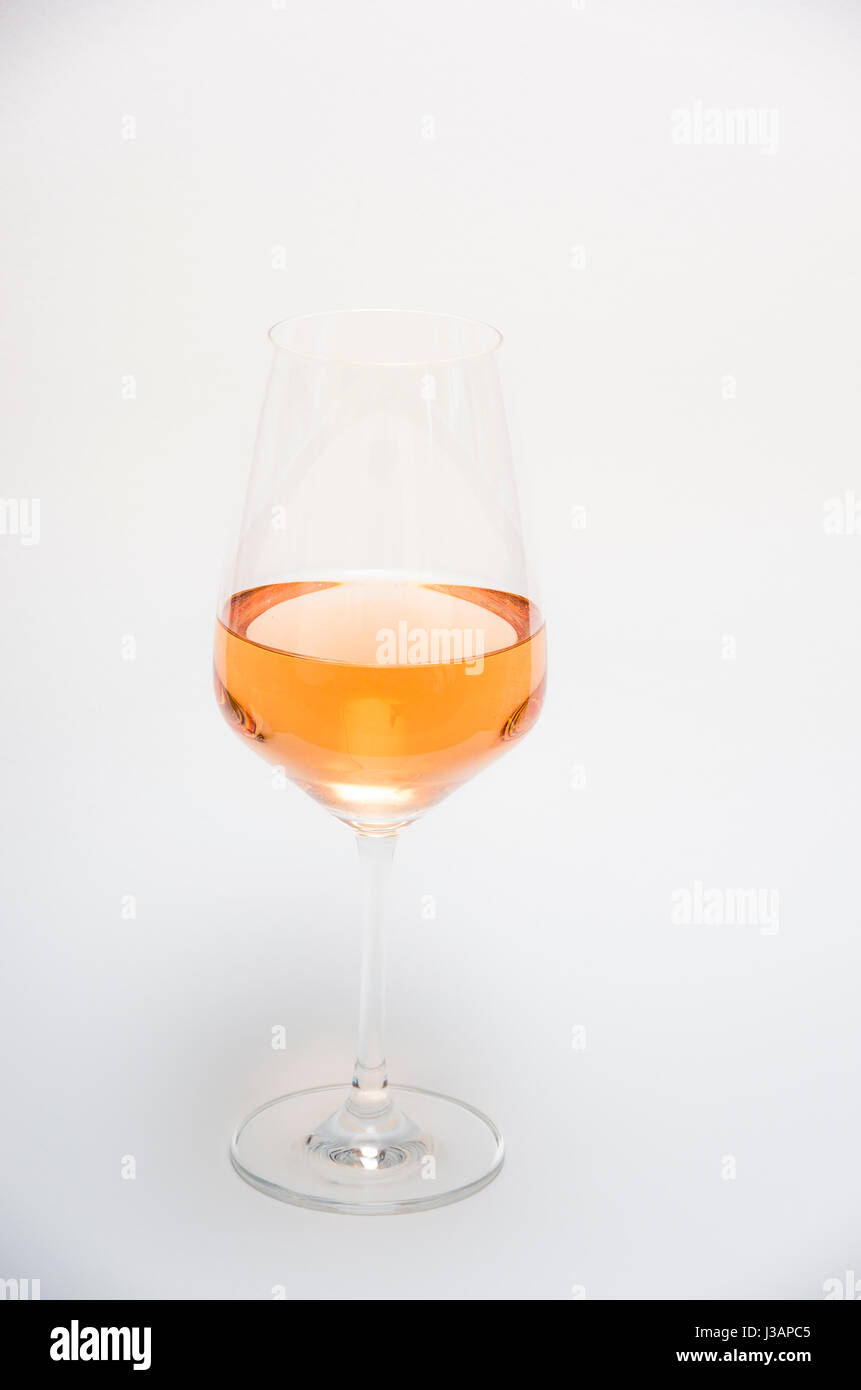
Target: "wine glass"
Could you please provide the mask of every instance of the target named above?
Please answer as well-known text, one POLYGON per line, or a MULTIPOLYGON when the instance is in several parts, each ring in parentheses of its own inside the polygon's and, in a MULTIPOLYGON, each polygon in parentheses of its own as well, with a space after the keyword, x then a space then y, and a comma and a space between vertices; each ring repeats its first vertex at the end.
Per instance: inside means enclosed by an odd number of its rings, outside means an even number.
POLYGON ((352 1083, 314 1088, 271 1100, 240 1123, 230 1144, 233 1164, 244 1179, 273 1197, 304 1206, 352 1214, 423 1210, 462 1198, 487 1184, 501 1168, 504 1144, 496 1125, 473 1106, 425 1090, 388 1083, 384 1047, 384 903, 395 841, 404 828, 521 739, 538 716, 545 687, 545 632, 526 565, 507 423, 498 370, 501 335, 488 325, 451 316, 406 312, 349 312, 312 315, 280 322, 270 333, 274 353, 239 536, 219 596, 214 655, 215 689, 222 714, 235 733, 357 834, 363 894, 363 940, 357 1053, 352 1083))

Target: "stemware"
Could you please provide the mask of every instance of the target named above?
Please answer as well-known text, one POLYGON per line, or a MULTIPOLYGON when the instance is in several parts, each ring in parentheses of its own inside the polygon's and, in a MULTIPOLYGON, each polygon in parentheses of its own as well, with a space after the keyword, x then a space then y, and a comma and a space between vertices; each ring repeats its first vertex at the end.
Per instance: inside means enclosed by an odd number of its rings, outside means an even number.
POLYGON ((352 1084, 319 1087, 276 1098, 247 1117, 232 1136, 231 1155, 236 1170, 254 1186, 285 1201, 342 1213, 422 1210, 461 1198, 490 1182, 503 1162, 502 1138, 492 1121, 470 1105, 428 1091, 389 1084, 383 1039, 385 899, 395 841, 404 828, 521 739, 540 712, 545 680, 545 633, 524 551, 516 482, 498 365, 501 335, 488 325, 452 316, 396 312, 314 314, 277 324, 270 334, 274 352, 237 546, 229 557, 219 599, 215 638, 215 688, 221 711, 236 734, 356 833, 361 868, 363 933, 358 1040, 352 1084))

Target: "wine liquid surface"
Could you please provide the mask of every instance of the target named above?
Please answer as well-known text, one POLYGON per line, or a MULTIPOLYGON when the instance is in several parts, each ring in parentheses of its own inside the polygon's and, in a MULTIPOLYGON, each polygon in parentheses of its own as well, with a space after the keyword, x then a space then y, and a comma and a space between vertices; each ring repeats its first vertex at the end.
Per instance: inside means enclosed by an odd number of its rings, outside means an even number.
POLYGON ((536 607, 522 597, 496 590, 369 580, 338 582, 298 582, 264 586, 234 595, 216 624, 215 690, 224 718, 252 747, 342 819, 361 827, 386 827, 405 823, 444 797, 528 731, 540 711, 544 693, 545 641, 543 621, 536 607))

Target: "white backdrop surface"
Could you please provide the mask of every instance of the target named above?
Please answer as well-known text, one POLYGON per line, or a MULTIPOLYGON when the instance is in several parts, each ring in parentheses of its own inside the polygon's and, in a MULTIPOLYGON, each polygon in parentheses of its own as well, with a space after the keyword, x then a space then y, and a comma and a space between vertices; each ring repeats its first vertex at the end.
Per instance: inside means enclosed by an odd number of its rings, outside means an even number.
POLYGON ((40 1278, 42 1296, 291 1299, 822 1298, 824 1282, 861 1266, 858 826, 861 813, 861 520, 858 170, 860 11, 852 4, 506 0, 122 3, 3 5, 3 135, 9 231, 0 270, 7 323, 0 354, 3 499, 39 499, 38 538, 23 507, 4 508, 2 892, 0 1278, 40 1278), (396 865, 390 950, 389 1049, 393 1078, 467 1098, 500 1122, 509 1153, 501 1179, 464 1204, 410 1218, 337 1218, 277 1205, 240 1183, 226 1159, 232 1123, 271 1094, 349 1076, 358 968, 357 869, 350 834, 228 737, 212 701, 210 644, 216 575, 253 442, 268 360, 267 326, 290 313, 364 307, 433 309, 484 318, 503 329, 542 572, 551 653, 547 709, 529 741, 402 836, 396 865), (758 890, 754 920, 724 921, 739 889, 758 890), (676 921, 688 892, 695 921, 676 921))

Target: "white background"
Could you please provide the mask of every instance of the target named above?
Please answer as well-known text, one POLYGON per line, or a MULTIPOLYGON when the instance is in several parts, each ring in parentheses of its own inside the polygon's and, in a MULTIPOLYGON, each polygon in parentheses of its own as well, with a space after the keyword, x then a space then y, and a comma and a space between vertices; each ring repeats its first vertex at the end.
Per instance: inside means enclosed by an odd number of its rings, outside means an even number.
POLYGON ((40 544, 0 534, 4 579, 2 1104, 0 1278, 40 1278, 42 1295, 268 1298, 282 1284, 289 1298, 517 1299, 823 1296, 824 1281, 861 1267, 858 1080, 861 534, 826 534, 824 504, 861 487, 858 128, 861 13, 855 4, 510 0, 313 0, 29 3, 3 5, 3 123, 10 232, 0 267, 7 313, 2 358, 2 497, 41 499, 40 544), (394 1078, 456 1094, 492 1113, 507 1137, 503 1176, 467 1203, 418 1216, 374 1220, 318 1215, 266 1200, 231 1173, 226 1140, 236 1119, 277 1092, 349 1076, 357 981, 357 872, 351 834, 228 737, 212 701, 210 645, 216 574, 251 452, 275 319, 322 308, 425 308, 485 318, 504 330, 543 574, 551 659, 547 711, 526 744, 402 836, 394 884, 389 1051, 394 1078), (778 891, 780 928, 673 925, 672 894, 694 885, 778 891), (696 104, 779 112, 779 147, 675 144, 673 112, 696 104), (287 1027, 287 1051, 269 1045, 276 1024, 287 1027))

